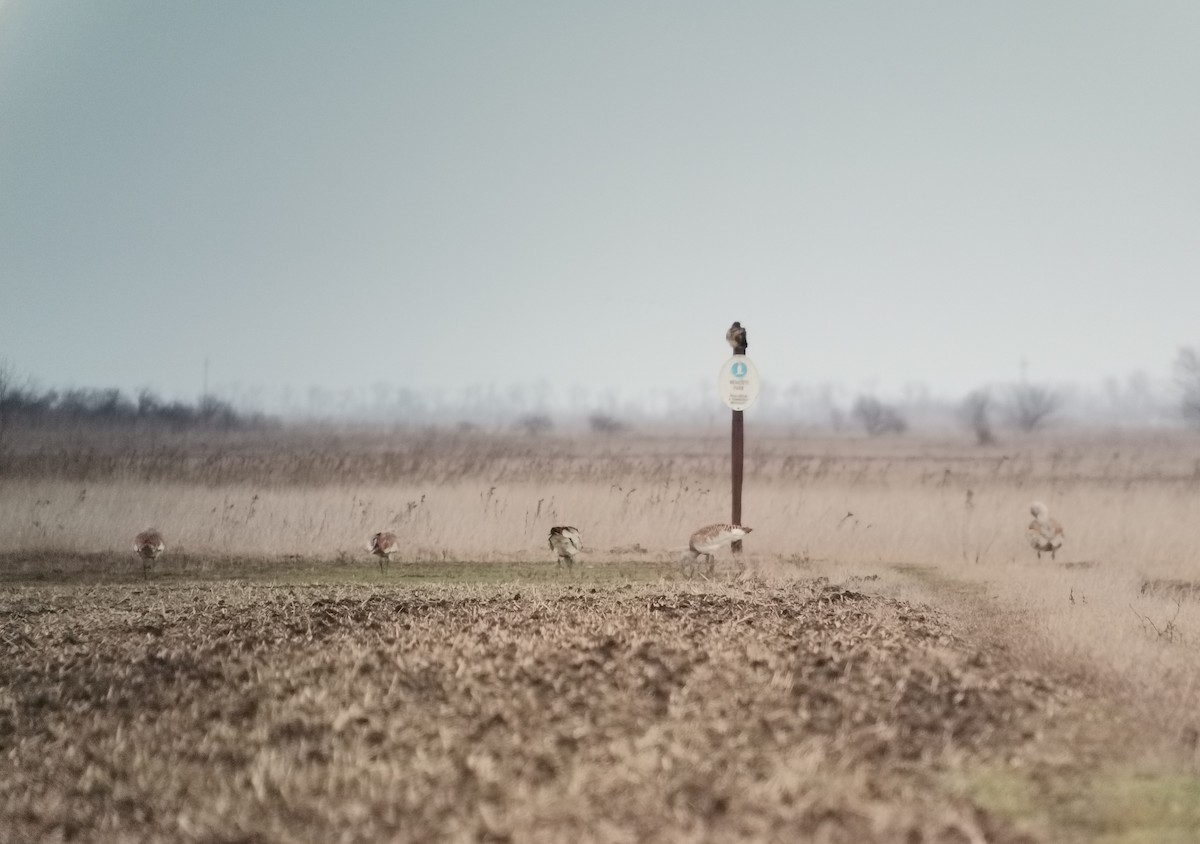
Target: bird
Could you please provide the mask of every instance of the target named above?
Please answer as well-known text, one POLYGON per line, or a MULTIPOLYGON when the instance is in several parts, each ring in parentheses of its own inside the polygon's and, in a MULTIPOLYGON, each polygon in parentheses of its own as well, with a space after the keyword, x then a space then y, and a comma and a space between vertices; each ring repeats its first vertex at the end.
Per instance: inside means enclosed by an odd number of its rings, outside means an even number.
POLYGON ((143 561, 143 573, 147 578, 150 564, 160 556, 165 551, 165 544, 161 533, 157 529, 151 528, 137 534, 134 543, 134 552, 143 561))
POLYGON ((745 351, 748 347, 747 330, 741 326, 740 321, 734 321, 726 334, 726 340, 735 351, 741 350, 745 351))
POLYGON ((709 573, 713 571, 715 564, 714 552, 739 540, 751 532, 753 528, 725 523, 719 523, 706 526, 697 530, 690 536, 688 549, 684 554, 683 560, 684 564, 696 562, 701 556, 706 557, 709 573))
POLYGON ((1027 539, 1038 555, 1039 560, 1043 552, 1050 552, 1053 560, 1058 549, 1062 546, 1064 538, 1064 532, 1061 525, 1057 520, 1050 517, 1048 509, 1045 504, 1036 501, 1031 504, 1030 511, 1034 518, 1027 528, 1027 539))
POLYGON ((560 566, 565 562, 568 568, 572 567, 576 557, 582 551, 581 535, 578 529, 572 526, 555 526, 550 529, 548 540, 549 548, 557 553, 557 565, 560 566))
POLYGON ((385 562, 390 563, 391 555, 399 550, 399 541, 397 536, 390 532, 379 532, 372 537, 369 551, 380 558, 379 562, 380 570, 384 572, 385 562))

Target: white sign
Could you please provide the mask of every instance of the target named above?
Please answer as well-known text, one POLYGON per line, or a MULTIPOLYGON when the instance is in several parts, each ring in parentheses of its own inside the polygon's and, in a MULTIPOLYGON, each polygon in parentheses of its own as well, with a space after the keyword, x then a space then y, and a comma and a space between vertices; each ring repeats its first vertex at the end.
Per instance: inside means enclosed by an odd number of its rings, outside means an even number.
POLYGON ((745 410, 754 403, 758 396, 761 387, 759 375, 754 365, 746 355, 734 355, 723 364, 718 379, 718 391, 723 402, 731 409, 737 411, 745 410))

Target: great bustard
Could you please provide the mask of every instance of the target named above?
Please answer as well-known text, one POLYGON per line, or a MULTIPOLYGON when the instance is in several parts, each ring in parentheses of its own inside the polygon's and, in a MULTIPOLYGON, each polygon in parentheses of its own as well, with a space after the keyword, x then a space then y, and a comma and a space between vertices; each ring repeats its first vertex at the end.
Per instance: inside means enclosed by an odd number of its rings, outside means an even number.
POLYGON ((1049 552, 1054 560, 1057 550, 1063 545, 1064 535, 1063 528, 1057 520, 1050 517, 1047 506, 1040 502, 1032 502, 1030 510, 1035 519, 1027 527, 1027 539, 1038 555, 1039 560, 1043 552, 1049 552))
POLYGON ((555 526, 550 529, 548 540, 549 548, 557 554, 556 564, 560 567, 565 562, 568 568, 572 567, 576 557, 582 552, 581 534, 577 528, 570 526, 555 526))
POLYGON ((752 528, 724 523, 707 525, 699 529, 690 536, 688 550, 683 554, 683 564, 694 563, 702 556, 706 558, 709 574, 715 569, 714 553, 751 533, 752 528))
POLYGON ((391 556, 399 550, 399 541, 397 536, 390 532, 378 532, 372 538, 370 544, 370 551, 379 558, 380 572, 384 571, 385 563, 390 564, 391 556))
POLYGON ((141 532, 135 537, 134 548, 135 554, 143 561, 143 573, 147 578, 150 564, 160 556, 165 550, 165 544, 161 533, 156 529, 152 528, 141 532))
POLYGON ((728 330, 726 336, 726 340, 735 351, 739 349, 745 351, 748 347, 748 342, 746 329, 742 327, 739 321, 735 321, 728 330))

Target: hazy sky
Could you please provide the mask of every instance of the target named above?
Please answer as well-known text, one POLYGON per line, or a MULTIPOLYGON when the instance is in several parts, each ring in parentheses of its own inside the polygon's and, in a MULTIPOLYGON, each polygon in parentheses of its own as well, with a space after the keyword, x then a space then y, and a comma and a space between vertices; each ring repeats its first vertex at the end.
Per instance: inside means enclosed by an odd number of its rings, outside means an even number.
POLYGON ((1034 378, 1087 383, 1139 369, 1164 378, 1178 347, 1200 340, 1200 2, 1177 2, 593 2, 215 2, 0 0, 0 355, 47 386, 149 386, 169 395, 195 395, 207 354, 215 385, 360 387, 382 382, 421 388, 546 381, 564 394, 572 384, 636 395, 716 378, 729 321, 742 320, 763 378, 775 383, 831 381, 889 392, 918 380, 947 395, 1015 376, 1024 357, 1034 378))

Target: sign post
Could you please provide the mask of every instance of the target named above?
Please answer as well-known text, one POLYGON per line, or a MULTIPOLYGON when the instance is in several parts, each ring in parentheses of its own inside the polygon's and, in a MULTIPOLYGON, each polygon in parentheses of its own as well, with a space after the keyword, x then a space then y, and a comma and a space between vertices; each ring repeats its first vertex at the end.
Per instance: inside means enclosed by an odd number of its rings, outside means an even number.
MULTIPOLYGON (((732 504, 731 523, 735 525, 741 525, 743 473, 744 455, 744 426, 743 411, 735 409, 732 413, 732 436, 731 459, 732 492, 731 496, 732 504)), ((739 538, 731 544, 731 550, 734 555, 740 555, 742 548, 742 542, 739 538)))
MULTIPOLYGON (((742 495, 744 459, 744 426, 743 411, 756 401, 761 386, 757 370, 746 355, 744 347, 737 347, 733 356, 723 365, 718 378, 719 395, 732 412, 731 471, 732 490, 732 505, 731 524, 741 525, 742 495)), ((732 543, 732 552, 738 555, 741 551, 741 540, 732 543)))

